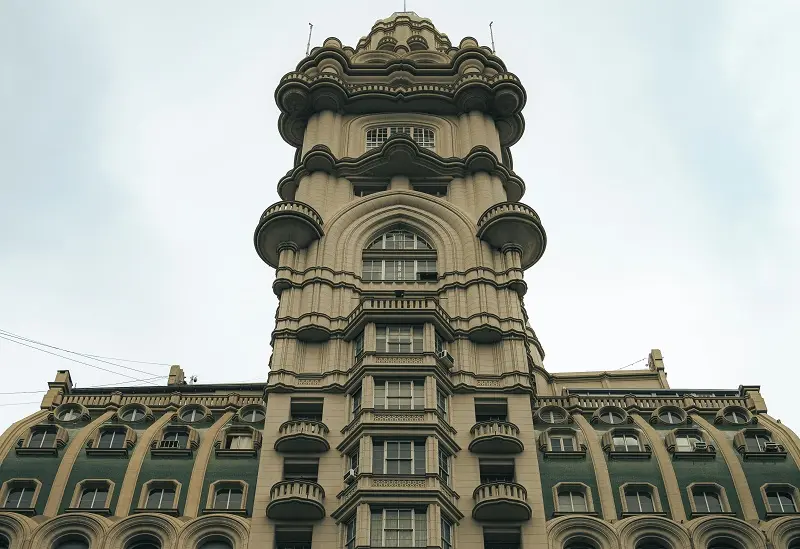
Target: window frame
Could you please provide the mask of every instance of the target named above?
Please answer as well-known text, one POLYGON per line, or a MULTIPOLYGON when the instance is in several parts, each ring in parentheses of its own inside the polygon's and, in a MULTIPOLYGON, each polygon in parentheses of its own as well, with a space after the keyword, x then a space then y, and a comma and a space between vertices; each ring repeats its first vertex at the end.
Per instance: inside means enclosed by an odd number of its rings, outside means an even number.
POLYGON ((57 448, 58 430, 57 426, 47 425, 45 426, 36 426, 32 428, 28 437, 27 440, 26 448, 35 449, 53 449, 57 448), (35 436, 42 434, 42 441, 37 445, 32 444, 35 436), (52 440, 50 444, 46 445, 44 444, 47 440, 48 435, 52 435, 52 440))
POLYGON ((436 400, 436 405, 437 411, 441 417, 447 421, 449 421, 449 395, 444 391, 441 388, 437 387, 436 400))
POLYGON ((657 487, 649 483, 633 482, 622 484, 619 488, 620 501, 623 507, 623 516, 646 514, 644 515, 663 514, 659 492, 657 487), (629 492, 635 492, 637 497, 638 509, 634 509, 630 507, 628 498, 630 497, 629 492), (640 499, 640 494, 645 494, 649 499, 651 510, 643 510, 640 499))
MULTIPOLYGON (((584 483, 578 482, 560 482, 552 486, 552 494, 555 512, 555 515, 571 515, 575 514, 592 515, 596 515, 591 488, 584 483), (566 510, 562 509, 560 502, 560 497, 562 493, 568 493, 572 494, 576 493, 581 495, 585 504, 586 510, 582 511, 566 510)), ((575 506, 571 495, 570 498, 570 505, 574 510, 575 506)))
POLYGON ((371 126, 365 129, 364 137, 365 151, 369 151, 375 149, 379 149, 391 137, 395 135, 402 134, 406 135, 414 141, 421 148, 436 151, 436 129, 426 125, 422 125, 414 123, 407 123, 405 124, 383 124, 371 126))
POLYGON ((440 519, 440 529, 441 533, 442 549, 452 549, 454 540, 453 538, 454 528, 453 523, 443 516, 440 519))
POLYGON ((787 483, 773 483, 764 484, 760 487, 760 491, 767 513, 768 518, 779 516, 784 516, 789 515, 791 516, 800 514, 800 490, 794 485, 787 483), (778 496, 783 495, 788 495, 794 508, 792 511, 783 511, 783 503, 779 501, 781 508, 780 510, 773 510, 773 506, 770 502, 770 497, 774 495, 778 496))
POLYGON ((422 476, 426 473, 427 467, 427 440, 412 439, 388 439, 381 441, 373 441, 373 452, 375 446, 382 445, 382 471, 374 471, 375 458, 373 454, 373 474, 392 476, 422 476), (410 445, 410 458, 389 458, 389 444, 397 445, 397 455, 401 456, 400 444, 406 444, 410 445), (400 471, 400 463, 409 463, 409 472, 389 472, 389 462, 393 462, 397 463, 397 470, 400 471), (421 458, 422 472, 417 472, 418 458, 421 458), (417 455, 417 446, 421 446, 421 456, 417 455))
POLYGON ((550 452, 566 453, 578 451, 576 437, 574 433, 571 434, 563 432, 555 432, 553 433, 548 433, 547 436, 548 448, 550 452), (565 449, 563 442, 568 439, 573 447, 570 449, 565 449), (560 448, 556 449, 552 442, 557 438, 560 442, 560 448))
POLYGON ((452 455, 444 449, 440 442, 437 453, 438 461, 438 473, 441 480, 446 486, 452 486, 452 455))
POLYGON ((716 483, 706 482, 698 482, 688 485, 686 488, 689 499, 692 515, 702 516, 709 515, 728 515, 732 514, 730 510, 731 508, 724 487, 716 483), (721 511, 709 511, 710 507, 708 504, 708 494, 714 494, 720 506, 721 511), (696 491, 703 491, 704 508, 698 508, 696 496, 696 491))
POLYGON ((642 444, 639 436, 637 433, 627 432, 611 432, 611 451, 616 452, 638 452, 642 451, 642 444), (623 445, 617 445, 617 439, 622 439, 623 445))
POLYGON ((173 514, 178 512, 182 488, 182 484, 174 479, 153 479, 145 482, 140 491, 138 512, 159 512, 173 514), (154 490, 162 490, 158 508, 153 507, 149 507, 150 495, 154 490), (173 490, 173 503, 172 507, 163 507, 164 490, 173 490))
POLYGON ((424 352, 424 324, 385 324, 375 326, 375 342, 376 353, 387 354, 418 354, 424 352), (408 335, 406 340, 406 335, 399 330, 408 330, 408 335), (391 350, 390 345, 396 345, 398 350, 391 350), (408 350, 402 350, 403 345, 408 345, 408 350), (390 333, 394 330, 395 334, 390 333))
POLYGON ((357 516, 354 514, 351 518, 346 521, 344 527, 344 545, 345 549, 355 549, 356 545, 357 537, 357 516))
MULTIPOLYGON (((377 410, 386 411, 390 410, 395 411, 404 411, 425 410, 425 380, 405 379, 394 379, 388 378, 383 380, 375 380, 374 384, 375 392, 373 396, 374 408, 377 410), (395 407, 389 407, 389 383, 409 384, 411 408, 395 407), (383 402, 379 404, 377 389, 379 385, 383 385, 383 402), (419 387, 421 395, 416 394, 417 387, 419 387)), ((391 397, 394 398, 407 398, 405 397, 391 397)), ((398 389, 402 387, 402 385, 398 385, 398 389)))
MULTIPOLYGON (((427 526, 427 518, 428 514, 427 509, 423 510, 415 507, 386 507, 379 509, 381 517, 381 531, 380 533, 381 547, 387 548, 408 547, 426 547, 428 531, 427 526), (399 528, 399 523, 401 519, 399 513, 410 512, 411 534, 411 539, 412 545, 387 545, 386 539, 387 530, 395 532, 403 532, 409 530, 405 528, 399 528), (425 542, 422 546, 417 543, 417 536, 418 532, 417 525, 417 515, 421 515, 425 517, 425 521, 420 521, 425 527, 425 542), (398 524, 398 528, 387 529, 387 512, 398 512, 397 520, 398 524)), ((371 508, 370 513, 371 518, 370 522, 371 528, 373 523, 372 517, 374 516, 376 510, 371 508)), ((370 537, 372 542, 373 535, 371 531, 370 537)), ((399 543, 400 536, 398 534, 397 538, 399 543)))

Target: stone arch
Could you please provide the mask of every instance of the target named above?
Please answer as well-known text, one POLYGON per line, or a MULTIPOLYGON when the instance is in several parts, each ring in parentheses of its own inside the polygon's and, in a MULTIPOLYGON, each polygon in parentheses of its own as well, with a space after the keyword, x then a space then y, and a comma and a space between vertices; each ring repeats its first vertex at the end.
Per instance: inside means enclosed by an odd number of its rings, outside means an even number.
POLYGON ((109 521, 103 517, 90 513, 72 513, 59 516, 41 524, 33 534, 30 547, 45 549, 51 549, 57 540, 71 534, 79 535, 86 538, 90 547, 101 547, 109 525, 109 521))
POLYGON ((593 544, 599 549, 620 549, 617 533, 609 524, 600 519, 584 515, 564 516, 548 522, 547 526, 548 544, 550 549, 564 549, 569 542, 587 542, 593 544))
POLYGON ((210 541, 216 539, 226 539, 237 549, 247 549, 249 536, 249 525, 247 521, 237 516, 224 514, 214 514, 198 518, 186 524, 180 533, 178 547, 184 547, 194 549, 200 546, 205 541, 210 541))
POLYGON ((444 158, 458 156, 459 126, 451 119, 442 115, 397 112, 397 113, 366 114, 350 117, 342 122, 342 156, 360 156, 364 151, 359 142, 353 142, 359 139, 363 140, 367 129, 379 125, 420 125, 436 129, 437 148, 435 153, 444 158), (358 149, 358 154, 349 154, 358 149))
POLYGON ((335 270, 359 271, 360 255, 370 236, 377 234, 380 230, 402 222, 428 239, 437 252, 441 272, 463 271, 467 264, 481 263, 480 243, 475 236, 476 228, 474 222, 454 206, 444 201, 431 200, 429 196, 413 191, 389 191, 367 196, 334 214, 326 226, 327 234, 320 243, 321 260, 323 264, 332 265, 335 270))
POLYGON ((800 539, 800 516, 786 516, 770 521, 766 529, 766 534, 767 538, 771 543, 773 547, 778 548, 789 547, 789 543, 794 540, 800 539))
POLYGON ((156 513, 143 513, 127 517, 114 524, 107 533, 104 549, 126 549, 127 544, 133 540, 137 535, 147 534, 158 538, 164 549, 175 547, 180 529, 180 523, 167 515, 156 513))
POLYGON ((6 536, 10 542, 10 549, 20 549, 26 546, 26 542, 30 539, 32 530, 37 526, 35 522, 25 516, 15 513, 0 513, 0 533, 6 536))
POLYGON ((765 538, 764 534, 758 529, 745 521, 734 517, 714 516, 706 516, 688 522, 687 527, 696 548, 706 548, 712 540, 719 538, 727 539, 739 544, 744 549, 767 549, 765 538))
POLYGON ((649 538, 657 538, 664 541, 670 549, 692 549, 691 537, 683 526, 665 517, 641 515, 624 519, 615 525, 620 542, 621 547, 634 549, 639 541, 649 538))

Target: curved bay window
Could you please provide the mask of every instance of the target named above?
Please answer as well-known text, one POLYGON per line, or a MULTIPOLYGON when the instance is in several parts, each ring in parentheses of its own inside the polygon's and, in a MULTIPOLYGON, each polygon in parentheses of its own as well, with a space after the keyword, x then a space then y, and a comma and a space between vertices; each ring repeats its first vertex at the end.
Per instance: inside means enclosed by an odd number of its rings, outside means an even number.
POLYGON ((392 230, 381 235, 372 241, 363 252, 362 276, 365 281, 436 281, 438 277, 436 262, 436 253, 432 246, 424 239, 411 231, 403 230, 392 230))
POLYGON ((435 149, 435 134, 433 129, 417 126, 389 126, 387 125, 368 129, 366 133, 366 149, 369 150, 380 147, 390 136, 404 134, 410 137, 421 147, 431 149, 435 149))

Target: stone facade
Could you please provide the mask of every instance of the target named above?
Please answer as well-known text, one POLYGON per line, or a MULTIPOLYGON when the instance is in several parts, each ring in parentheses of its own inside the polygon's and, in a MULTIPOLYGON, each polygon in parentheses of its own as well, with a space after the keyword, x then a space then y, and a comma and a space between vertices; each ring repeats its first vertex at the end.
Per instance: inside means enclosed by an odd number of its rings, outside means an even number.
POLYGON ((173 367, 167 387, 74 389, 68 371, 59 371, 38 412, 14 424, 0 439, 0 548, 121 549, 369 548, 410 546, 443 549, 712 549, 800 548, 800 439, 769 415, 757 386, 728 390, 671 390, 659 350, 652 350, 645 370, 550 374, 544 367, 544 350, 529 323, 523 300, 527 287, 522 274, 543 255, 547 239, 538 213, 520 202, 526 185, 513 169, 511 149, 524 131, 525 89, 491 50, 466 37, 456 46, 428 20, 406 11, 379 21, 353 49, 330 37, 281 80, 276 91, 281 136, 297 149, 293 167, 277 184, 282 201, 264 210, 253 237, 258 255, 277 272, 273 288, 279 299, 268 380, 261 384, 187 385, 180 367, 173 367))

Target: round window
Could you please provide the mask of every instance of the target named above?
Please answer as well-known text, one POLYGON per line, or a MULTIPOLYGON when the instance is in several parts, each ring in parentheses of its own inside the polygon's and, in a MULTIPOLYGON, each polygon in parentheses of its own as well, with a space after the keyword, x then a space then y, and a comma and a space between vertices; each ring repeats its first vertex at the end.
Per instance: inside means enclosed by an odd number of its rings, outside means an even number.
POLYGON ((245 410, 241 415, 241 420, 245 422, 252 423, 263 421, 265 418, 265 413, 263 409, 259 407, 253 407, 245 410))
POLYGON ((550 423, 559 423, 563 422, 566 418, 566 411, 561 408, 555 407, 549 407, 551 408, 546 408, 541 411, 540 415, 545 422, 550 423))
POLYGON ((625 418, 624 414, 621 410, 614 408, 607 408, 602 410, 598 415, 599 419, 604 422, 610 424, 619 424, 623 423, 625 418))
POLYGON ((727 410, 724 414, 725 419, 730 422, 736 424, 744 424, 748 422, 748 417, 744 410, 736 408, 732 408, 727 410))
POLYGON ((196 422, 202 420, 205 416, 203 409, 195 407, 183 410, 180 415, 181 420, 185 422, 190 423, 196 422))
POLYGON ((144 408, 137 406, 133 406, 128 408, 123 411, 120 417, 124 421, 132 422, 139 421, 144 418, 145 414, 144 408))
POLYGON ((660 411, 659 416, 658 416, 661 421, 667 424, 678 424, 682 422, 684 418, 682 412, 676 409, 667 409, 660 411))
POLYGON ((74 421, 81 417, 81 413, 80 409, 74 406, 70 406, 65 408, 58 413, 58 419, 62 421, 74 421))

